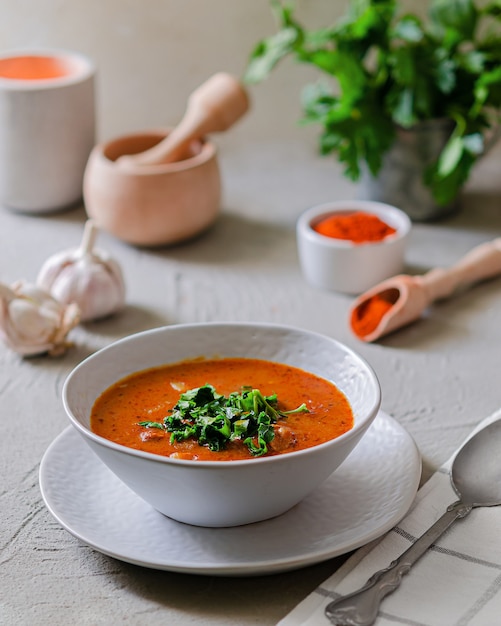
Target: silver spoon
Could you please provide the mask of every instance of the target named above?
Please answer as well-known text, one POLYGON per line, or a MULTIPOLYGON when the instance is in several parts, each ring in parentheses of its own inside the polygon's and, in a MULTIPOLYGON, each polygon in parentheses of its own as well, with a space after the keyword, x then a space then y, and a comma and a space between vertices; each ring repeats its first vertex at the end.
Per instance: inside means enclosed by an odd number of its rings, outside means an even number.
POLYGON ((403 576, 408 573, 411 567, 453 522, 468 515, 474 507, 496 506, 501 504, 501 420, 497 420, 483 428, 465 443, 455 456, 450 473, 451 483, 460 499, 449 506, 444 514, 397 559, 386 568, 375 573, 361 589, 337 599, 327 605, 324 613, 335 626, 370 626, 376 620, 380 603, 384 597, 398 588, 403 576))

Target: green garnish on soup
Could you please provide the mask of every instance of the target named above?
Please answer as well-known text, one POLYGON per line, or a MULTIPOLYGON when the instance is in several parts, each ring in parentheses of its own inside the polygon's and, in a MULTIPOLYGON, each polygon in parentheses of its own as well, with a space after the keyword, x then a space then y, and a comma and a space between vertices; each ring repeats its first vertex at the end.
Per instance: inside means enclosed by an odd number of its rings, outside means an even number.
POLYGON ((293 413, 308 412, 305 403, 291 411, 281 411, 277 408, 278 400, 276 395, 264 396, 259 389, 243 386, 240 392, 232 392, 227 397, 218 393, 212 385, 207 384, 181 394, 176 404, 162 422, 142 421, 139 425, 148 428, 157 428, 171 433, 171 443, 191 439, 215 452, 224 449, 229 442, 239 440, 245 444, 253 456, 262 456, 268 452, 268 445, 273 439, 275 435, 273 427, 277 420, 293 413))

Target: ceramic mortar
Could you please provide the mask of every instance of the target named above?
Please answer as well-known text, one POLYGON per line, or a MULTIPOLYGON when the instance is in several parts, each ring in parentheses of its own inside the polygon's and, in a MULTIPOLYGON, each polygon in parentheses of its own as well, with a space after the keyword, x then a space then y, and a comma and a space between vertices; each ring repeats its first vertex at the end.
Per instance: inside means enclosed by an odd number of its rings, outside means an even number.
POLYGON ((208 141, 194 141, 191 146, 192 157, 172 163, 153 165, 119 165, 116 159, 127 154, 138 154, 154 146, 169 134, 170 129, 158 129, 121 137, 97 145, 92 151, 85 171, 83 189, 85 207, 88 214, 100 228, 129 243, 142 246, 158 246, 178 243, 200 234, 214 222, 220 210, 221 184, 216 146, 208 141))

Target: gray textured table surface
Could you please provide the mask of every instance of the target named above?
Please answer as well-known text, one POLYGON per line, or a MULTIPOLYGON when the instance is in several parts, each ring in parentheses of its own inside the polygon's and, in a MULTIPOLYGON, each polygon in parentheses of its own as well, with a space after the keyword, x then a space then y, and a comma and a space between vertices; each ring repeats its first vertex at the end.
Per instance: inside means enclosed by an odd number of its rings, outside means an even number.
MULTIPOLYGON (((201 577, 146 569, 109 558, 84 545, 60 527, 45 508, 38 487, 38 465, 48 445, 68 424, 61 402, 61 388, 67 374, 82 358, 123 335, 166 324, 218 320, 269 321, 301 326, 334 336, 360 352, 374 367, 381 381, 384 410, 398 420, 414 437, 423 455, 425 477, 453 451, 475 424, 501 406, 501 279, 491 280, 434 307, 425 319, 373 345, 364 345, 351 336, 346 323, 351 297, 317 291, 303 281, 297 260, 294 223, 300 211, 313 204, 354 194, 332 163, 303 154, 299 146, 269 145, 222 156, 225 191, 224 211, 214 227, 197 240, 172 248, 141 251, 100 233, 98 244, 121 262, 127 283, 127 308, 120 316, 77 328, 71 335, 76 345, 63 357, 22 359, 0 345, 0 625, 59 624, 274 624, 338 567, 340 558, 290 573, 252 578, 201 577)), ((455 216, 435 224, 414 225, 407 259, 410 272, 422 272, 435 265, 451 265, 473 246, 501 235, 501 153, 498 149, 480 165, 464 196, 462 210, 455 216)), ((27 216, 0 209, 0 280, 8 283, 20 278, 34 280, 42 262, 55 252, 78 244, 85 215, 82 207, 51 216, 27 216)))

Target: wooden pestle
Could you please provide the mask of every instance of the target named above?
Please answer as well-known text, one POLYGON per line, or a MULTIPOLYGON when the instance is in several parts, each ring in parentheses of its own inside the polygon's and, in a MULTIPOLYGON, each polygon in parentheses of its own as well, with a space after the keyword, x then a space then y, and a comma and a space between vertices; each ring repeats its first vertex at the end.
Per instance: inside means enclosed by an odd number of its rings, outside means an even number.
POLYGON ((229 128, 245 114, 249 107, 249 97, 242 84, 229 74, 221 72, 215 74, 193 92, 189 98, 186 111, 179 125, 173 129, 167 137, 151 148, 141 153, 130 155, 124 155, 117 159, 117 165, 130 167, 135 166, 165 164, 181 160, 189 155, 189 146, 195 140, 204 138, 208 133, 225 131, 229 128))
POLYGON ((432 302, 449 297, 458 290, 466 288, 477 282, 493 277, 501 273, 501 238, 476 246, 456 264, 447 269, 436 268, 421 276, 400 275, 386 280, 359 296, 352 305, 350 312, 350 326, 356 336, 367 342, 373 342, 385 335, 417 320, 432 302), (381 298, 392 306, 382 315, 376 328, 362 336, 355 331, 357 321, 361 320, 371 301, 375 297, 381 298))

